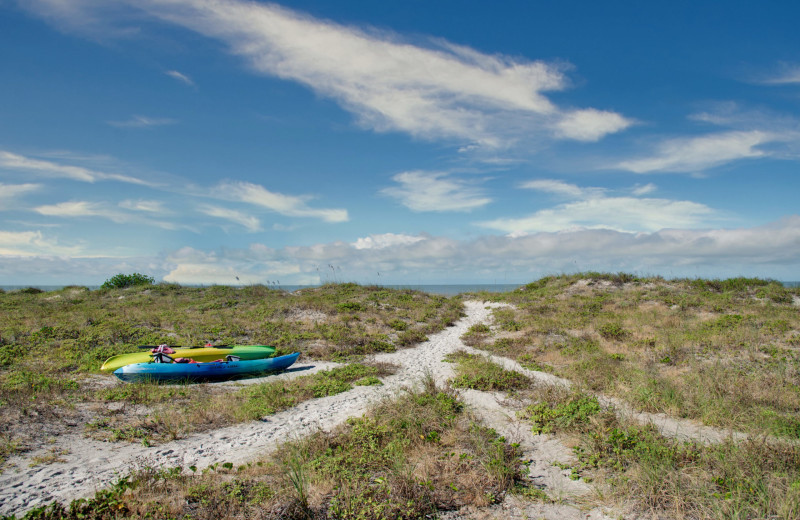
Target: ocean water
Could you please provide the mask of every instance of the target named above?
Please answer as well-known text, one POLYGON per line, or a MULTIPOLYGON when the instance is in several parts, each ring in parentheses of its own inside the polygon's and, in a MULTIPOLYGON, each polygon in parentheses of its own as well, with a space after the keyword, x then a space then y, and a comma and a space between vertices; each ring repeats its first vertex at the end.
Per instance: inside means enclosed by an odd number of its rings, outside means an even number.
MULTIPOLYGON (((418 290, 432 294, 450 296, 468 292, 478 292, 482 291, 493 292, 503 292, 512 291, 521 285, 519 284, 411 284, 407 285, 387 285, 383 287, 394 289, 407 289, 418 290)), ((6 291, 13 291, 32 287, 47 291, 56 291, 64 288, 66 286, 52 285, 7 285, 0 288, 6 291)), ((319 287, 316 285, 270 285, 270 287, 291 292, 302 289, 314 287, 319 287)), ((92 290, 97 290, 101 286, 85 286, 92 290)), ((188 287, 201 287, 199 286, 185 285, 188 287)))
MULTIPOLYGON (((431 294, 450 296, 471 292, 510 292, 525 284, 409 284, 407 285, 386 285, 383 287, 394 289, 409 289, 422 291, 431 294)), ((48 291, 59 290, 66 286, 50 285, 7 285, 0 288, 6 291, 10 291, 33 287, 48 291)), ((316 287, 316 285, 269 285, 272 287, 291 292, 302 289, 316 287)), ((787 282, 780 282, 786 287, 800 287, 800 281, 789 281, 787 282)), ((92 290, 100 289, 100 286, 86 286, 92 290)), ((193 286, 187 285, 187 287, 195 287, 193 286)))

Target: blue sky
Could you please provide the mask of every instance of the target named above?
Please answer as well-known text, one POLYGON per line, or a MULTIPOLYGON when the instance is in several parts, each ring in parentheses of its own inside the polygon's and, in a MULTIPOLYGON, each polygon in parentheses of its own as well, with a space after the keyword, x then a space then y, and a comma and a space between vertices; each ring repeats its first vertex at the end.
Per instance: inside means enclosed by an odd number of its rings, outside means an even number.
POLYGON ((755 276, 785 280, 800 280, 800 33, 796 27, 800 6, 794 2, 484 2, 456 0, 385 2, 248 2, 240 0, 0 0, 0 285, 97 284, 119 272, 140 272, 180 284, 253 283, 310 284, 335 280, 365 283, 524 283, 549 274, 593 270, 679 277, 755 276))

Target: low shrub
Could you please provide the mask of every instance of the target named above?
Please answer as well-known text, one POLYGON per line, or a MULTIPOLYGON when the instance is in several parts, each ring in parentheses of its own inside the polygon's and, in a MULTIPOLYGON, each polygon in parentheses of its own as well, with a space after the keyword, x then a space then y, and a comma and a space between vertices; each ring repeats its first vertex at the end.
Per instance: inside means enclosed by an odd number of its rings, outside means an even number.
POLYGON ((145 285, 152 285, 155 281, 153 277, 138 273, 128 274, 124 274, 120 273, 106 280, 101 287, 103 289, 117 289, 145 285))

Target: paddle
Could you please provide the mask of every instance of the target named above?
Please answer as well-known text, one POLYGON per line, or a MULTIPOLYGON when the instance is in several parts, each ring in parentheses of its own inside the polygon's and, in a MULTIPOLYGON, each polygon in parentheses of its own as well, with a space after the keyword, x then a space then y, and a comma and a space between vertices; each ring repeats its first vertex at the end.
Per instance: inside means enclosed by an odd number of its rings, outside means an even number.
MULTIPOLYGON (((188 347, 184 346, 174 345, 169 345, 170 348, 175 349, 189 349, 212 348, 216 348, 231 349, 235 346, 227 345, 214 345, 192 346, 188 347)), ((136 347, 139 349, 152 349, 157 348, 161 345, 140 345, 136 347)))

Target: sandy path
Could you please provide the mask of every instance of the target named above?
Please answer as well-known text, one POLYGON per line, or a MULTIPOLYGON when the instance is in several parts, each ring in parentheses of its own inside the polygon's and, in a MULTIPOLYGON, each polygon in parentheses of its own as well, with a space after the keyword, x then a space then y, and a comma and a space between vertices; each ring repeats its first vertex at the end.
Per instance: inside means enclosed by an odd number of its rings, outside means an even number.
MULTIPOLYGON (((345 393, 305 402, 292 409, 252 422, 203 433, 154 447, 120 443, 99 442, 76 435, 59 437, 56 445, 70 450, 62 462, 32 467, 27 466, 34 453, 8 461, 16 466, 0 476, 0 514, 22 513, 36 506, 55 500, 64 502, 92 495, 99 489, 135 468, 143 465, 172 467, 177 466, 202 468, 217 462, 230 462, 237 465, 262 457, 281 442, 301 437, 320 429, 328 430, 350 417, 363 414, 372 402, 394 395, 403 387, 417 383, 428 373, 441 383, 454 376, 452 365, 442 361, 445 355, 459 349, 486 354, 465 346, 460 338, 473 324, 491 322, 491 309, 499 305, 466 301, 466 316, 450 327, 434 335, 416 348, 375 356, 376 360, 394 363, 401 367, 396 374, 385 378, 382 387, 357 387, 345 393)), ((569 480, 567 471, 554 466, 553 462, 570 463, 574 461, 573 453, 552 436, 531 434, 530 428, 516 419, 514 410, 503 405, 503 395, 467 390, 460 393, 475 413, 509 440, 520 444, 526 460, 530 461, 530 478, 553 498, 559 499, 560 504, 527 504, 511 498, 492 508, 500 518, 550 518, 554 519, 607 518, 600 510, 582 510, 569 504, 572 499, 591 498, 593 491, 585 482, 569 480)), ((642 422, 654 422, 665 434, 717 440, 723 433, 684 421, 675 421, 665 416, 629 413, 642 422)), ((531 371, 506 358, 491 356, 495 362, 546 383, 570 385, 569 381, 540 372, 531 371)), ((297 364, 297 370, 270 378, 290 378, 309 374, 334 365, 329 363, 297 364)), ((475 516, 451 512, 447 518, 487 518, 487 510, 475 516)), ((620 403, 613 402, 620 410, 628 410, 620 403)))

